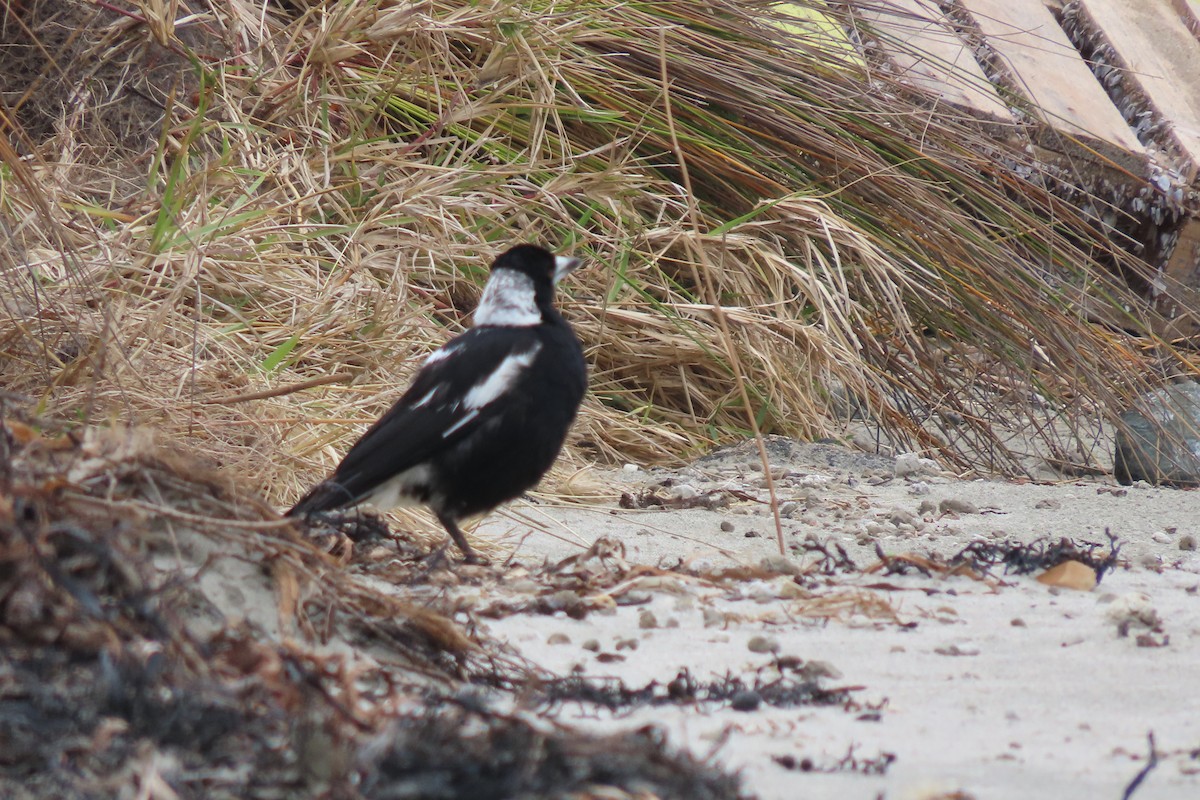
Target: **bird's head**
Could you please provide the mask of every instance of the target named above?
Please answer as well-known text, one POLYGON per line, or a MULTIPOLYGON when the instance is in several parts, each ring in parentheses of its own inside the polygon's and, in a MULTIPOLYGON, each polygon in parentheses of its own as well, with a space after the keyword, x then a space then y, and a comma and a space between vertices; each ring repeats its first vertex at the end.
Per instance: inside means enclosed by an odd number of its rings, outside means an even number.
POLYGON ((475 326, 500 326, 519 327, 537 325, 545 321, 544 315, 553 311, 553 288, 557 282, 580 266, 580 259, 555 255, 537 245, 523 244, 507 250, 493 262, 489 279, 473 320, 475 326))

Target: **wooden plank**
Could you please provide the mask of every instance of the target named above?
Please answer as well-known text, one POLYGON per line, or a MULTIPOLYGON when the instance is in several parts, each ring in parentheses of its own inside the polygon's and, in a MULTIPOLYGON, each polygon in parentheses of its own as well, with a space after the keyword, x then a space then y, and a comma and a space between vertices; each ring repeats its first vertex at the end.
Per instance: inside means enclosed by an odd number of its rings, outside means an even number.
POLYGON ((1171 0, 1172 6, 1179 15, 1181 19, 1190 32, 1195 36, 1200 37, 1200 0, 1171 0))
MULTIPOLYGON (((1177 242, 1165 266, 1164 272, 1181 285, 1194 289, 1200 286, 1200 219, 1192 216, 1181 225, 1177 242)), ((1194 310, 1200 311, 1200 306, 1193 306, 1194 310)))
POLYGON ((908 84, 939 97, 981 119, 1009 123, 1013 121, 1009 107, 999 96, 976 60, 969 45, 961 39, 934 0, 864 0, 854 5, 857 16, 869 24, 880 37, 878 45, 891 64, 897 77, 908 84))
POLYGON ((1081 146, 1080 156, 1092 150, 1138 177, 1145 174, 1147 157, 1144 149, 1053 16, 1041 0, 960 0, 961 4, 1014 79, 1014 89, 1025 96, 1033 103, 1044 122, 1054 130, 1039 138, 1042 146, 1061 151, 1062 143, 1053 142, 1055 131, 1077 140, 1081 146))
POLYGON ((1175 165, 1190 183, 1196 176, 1196 165, 1200 163, 1200 43, 1190 32, 1169 0, 1082 0, 1081 10, 1103 33, 1126 71, 1125 77, 1137 85, 1152 108, 1163 116, 1168 123, 1166 132, 1178 152, 1173 154, 1182 161, 1175 165))

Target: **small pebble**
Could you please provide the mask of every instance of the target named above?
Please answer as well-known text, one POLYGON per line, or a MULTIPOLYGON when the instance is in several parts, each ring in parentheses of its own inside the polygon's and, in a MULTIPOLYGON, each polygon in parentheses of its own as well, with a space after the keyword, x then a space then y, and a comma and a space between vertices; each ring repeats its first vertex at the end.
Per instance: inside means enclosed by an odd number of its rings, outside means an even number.
POLYGON ((896 477, 907 477, 917 475, 924 475, 935 474, 941 470, 936 461, 918 456, 916 453, 904 453, 896 457, 894 470, 896 477))
POLYGON ((1152 540, 1161 544, 1167 544, 1172 541, 1172 537, 1165 532, 1160 531, 1152 534, 1152 540))
POLYGON ((569 612, 581 604, 581 600, 577 593, 571 590, 565 589, 553 593, 544 597, 542 601, 545 607, 551 611, 566 611, 569 612))
POLYGON ((950 656, 972 656, 979 655, 981 651, 976 645, 965 644, 954 644, 944 647, 935 648, 934 652, 941 655, 950 656))
POLYGON ((785 518, 791 518, 798 511, 800 507, 798 503, 794 501, 786 501, 780 505, 779 510, 780 515, 785 518))
POLYGON ((807 680, 827 679, 838 680, 844 675, 835 667, 827 661, 821 660, 809 660, 799 670, 800 675, 807 680))
POLYGON ((743 534, 744 538, 760 538, 760 533, 754 530, 748 530, 743 534))
POLYGON ((1169 635, 1156 636, 1151 633, 1143 633, 1136 636, 1135 642, 1137 647, 1145 648, 1149 647, 1154 648, 1169 646, 1170 640, 1169 635))
POLYGON ((597 614, 607 616, 612 616, 616 614, 618 607, 616 601, 609 595, 592 596, 590 611, 597 614))
POLYGON ((731 700, 731 709, 742 712, 748 712, 757 710, 762 702, 761 696, 758 692, 751 690, 743 690, 734 694, 731 700))
POLYGON ((639 471, 639 466, 635 464, 629 463, 625 463, 622 468, 624 472, 629 473, 635 473, 639 471))
POLYGON ((692 697, 694 693, 691 689, 690 682, 686 675, 682 673, 667 684, 667 691, 670 698, 678 700, 692 697))
POLYGON ((735 527, 733 523, 727 520, 723 520, 720 524, 720 530, 723 532, 730 532, 734 531, 735 527))
POLYGON ((1046 498, 1038 501, 1034 507, 1037 509, 1056 510, 1060 509, 1062 504, 1059 500, 1046 498))
POLYGON ((1010 622, 1011 627, 1027 627, 1027 623, 1022 619, 1018 617, 1019 618, 1013 618, 1010 622))
POLYGON ((639 645, 639 641, 636 639, 631 638, 627 639, 618 639, 615 645, 615 649, 618 651, 625 650, 636 650, 639 645))
POLYGON ((565 633, 557 632, 550 635, 547 639, 548 644, 553 645, 570 644, 570 638, 565 633))
POLYGON ((969 501, 957 498, 946 498, 940 502, 938 508, 941 513, 972 514, 979 513, 978 507, 969 501))
POLYGON ((708 607, 703 610, 703 623, 705 628, 716 627, 720 627, 725 625, 726 619, 724 614, 715 608, 708 607))
POLYGON ((780 651, 780 643, 775 637, 757 635, 750 638, 747 644, 748 649, 752 652, 759 653, 774 653, 780 651))
POLYGON ((619 595, 615 600, 616 604, 620 606, 630 606, 643 605, 652 601, 652 596, 647 592, 633 590, 619 595))
POLYGON ((580 646, 584 649, 594 652, 598 652, 600 649, 600 644, 597 639, 588 639, 580 646))
POLYGON ((762 558, 759 563, 759 567, 765 571, 777 574, 790 575, 796 575, 800 574, 800 567, 798 563, 785 556, 774 553, 762 558))
POLYGON ((647 609, 644 609, 640 611, 638 620, 639 628, 644 629, 653 629, 658 627, 658 622, 656 617, 653 612, 647 609))
POLYGON ((1197 541, 1196 537, 1190 534, 1185 534, 1180 539, 1178 545, 1179 549, 1185 551, 1195 551, 1197 548, 1197 541))
POLYGON ((1130 592, 1117 597, 1106 611, 1106 616, 1113 622, 1117 624, 1120 635, 1127 635, 1130 625, 1136 625, 1152 629, 1162 626, 1162 619, 1158 612, 1147 595, 1140 592, 1130 592))

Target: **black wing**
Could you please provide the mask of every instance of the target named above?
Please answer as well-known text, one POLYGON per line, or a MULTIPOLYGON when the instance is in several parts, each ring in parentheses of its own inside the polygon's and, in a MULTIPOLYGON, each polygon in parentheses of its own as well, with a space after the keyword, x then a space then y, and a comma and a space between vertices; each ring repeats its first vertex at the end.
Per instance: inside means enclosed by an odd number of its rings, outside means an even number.
POLYGON ((287 514, 292 515, 352 506, 385 481, 424 462, 470 435, 498 411, 497 403, 470 404, 470 391, 494 375, 507 359, 518 358, 511 366, 519 372, 523 357, 536 357, 540 344, 533 328, 475 328, 457 337, 432 354, 401 398, 364 433, 343 459, 331 477, 308 492, 287 514))

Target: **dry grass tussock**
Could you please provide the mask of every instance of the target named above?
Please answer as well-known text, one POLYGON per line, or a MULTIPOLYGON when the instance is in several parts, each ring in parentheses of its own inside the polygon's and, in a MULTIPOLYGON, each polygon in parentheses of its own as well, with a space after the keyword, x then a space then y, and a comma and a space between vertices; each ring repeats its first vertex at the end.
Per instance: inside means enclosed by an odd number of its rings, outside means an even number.
POLYGON ((424 354, 467 324, 490 258, 510 243, 531 239, 585 257, 591 263, 565 289, 562 305, 587 346, 592 388, 565 467, 591 460, 660 462, 686 457, 748 430, 747 412, 766 430, 807 438, 835 432, 838 409, 864 409, 902 447, 920 447, 959 466, 1019 471, 1024 454, 1007 437, 1034 416, 1043 451, 1088 461, 1087 441, 1070 430, 1108 414, 1153 370, 1184 370, 1171 350, 1146 346, 1142 320, 1126 312, 1128 333, 1089 325, 1081 310, 1084 298, 1137 309, 1110 269, 1140 270, 1072 207, 1010 170, 1024 158, 957 120, 921 108, 898 90, 783 28, 767 4, 683 1, 663 4, 350 1, 30 2, 4 20, 9 79, 0 208, 3 236, 0 381, 53 418, 151 422, 162 438, 211 457, 284 503, 327 469, 367 422, 385 409, 424 354), (713 313, 713 298, 725 308, 727 336, 713 313))

